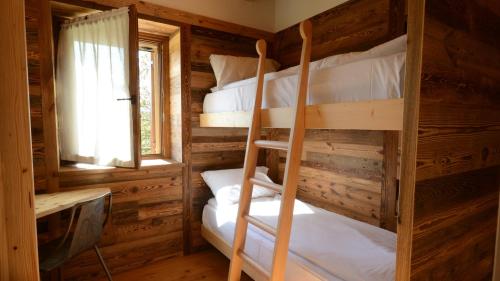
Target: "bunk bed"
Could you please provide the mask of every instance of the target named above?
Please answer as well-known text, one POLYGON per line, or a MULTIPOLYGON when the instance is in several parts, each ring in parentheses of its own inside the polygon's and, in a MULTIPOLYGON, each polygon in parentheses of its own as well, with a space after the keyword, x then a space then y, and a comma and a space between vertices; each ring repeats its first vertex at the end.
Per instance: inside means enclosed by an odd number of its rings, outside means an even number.
MULTIPOLYGON (((402 96, 406 42, 406 36, 402 36, 363 52, 357 52, 332 56, 310 63, 309 95, 307 102, 305 121, 306 129, 348 129, 371 130, 402 130, 404 100, 402 96)), ((255 97, 256 77, 224 85, 224 87, 206 95, 203 105, 203 112, 200 116, 200 127, 248 127, 252 116, 251 111, 255 97)), ((298 74, 298 65, 278 72, 269 73, 265 75, 264 93, 261 120, 263 128, 290 128, 293 114, 293 103, 298 74)))
MULTIPOLYGON (((304 41, 300 66, 264 75, 265 43, 257 42, 257 49, 260 56, 257 77, 231 83, 206 96, 204 103, 204 113, 200 117, 200 127, 250 127, 244 169, 236 182, 242 183, 237 192, 241 193, 238 204, 227 204, 211 198, 203 211, 202 236, 231 260, 229 280, 239 280, 239 270, 243 270, 255 280, 322 280, 345 281, 368 280, 378 281, 394 279, 396 258, 396 234, 389 231, 318 208, 295 199, 298 180, 298 172, 305 129, 345 129, 402 131, 403 115, 403 82, 406 54, 406 35, 364 52, 339 55, 309 63, 311 43, 310 32, 307 36, 308 22, 302 22, 301 31, 304 41), (256 160, 258 148, 266 148, 288 150, 283 187, 269 180, 257 180, 256 160), (290 142, 264 141, 258 137, 261 128, 291 128, 290 142), (255 197, 251 187, 260 189, 264 187, 278 192, 275 196, 255 197), (293 229, 290 223, 293 216, 293 229)), ((218 192, 204 179, 217 197, 218 192)))

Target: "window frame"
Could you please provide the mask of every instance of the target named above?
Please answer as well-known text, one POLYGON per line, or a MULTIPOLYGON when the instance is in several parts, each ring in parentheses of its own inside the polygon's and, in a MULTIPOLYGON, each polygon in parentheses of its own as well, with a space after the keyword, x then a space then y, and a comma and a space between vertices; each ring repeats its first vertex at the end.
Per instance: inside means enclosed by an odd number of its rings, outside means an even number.
MULTIPOLYGON (((151 108, 152 112, 151 125, 152 125, 150 134, 151 143, 154 143, 153 153, 148 153, 146 154, 142 153, 142 135, 141 138, 141 156, 144 158, 158 158, 164 156, 163 142, 163 123, 165 119, 163 115, 163 108, 162 103, 164 92, 161 86, 162 84, 162 75, 164 68, 161 62, 163 55, 161 45, 158 43, 154 43, 147 41, 139 40, 139 51, 147 48, 151 50, 153 66, 152 67, 151 81, 152 97, 152 104, 151 108)), ((141 106, 139 102, 139 112, 141 106)), ((142 126, 141 131, 142 133, 142 126)))
MULTIPOLYGON (((155 46, 157 49, 157 63, 159 71, 156 84, 159 92, 159 106, 157 107, 160 112, 159 117, 159 125, 158 132, 160 135, 160 148, 159 153, 153 154, 141 154, 142 159, 170 159, 171 155, 170 146, 170 121, 169 117, 170 113, 170 103, 169 64, 169 37, 145 32, 139 32, 139 46, 144 45, 155 46)), ((142 147, 140 142, 139 148, 139 152, 141 151, 142 147)), ((138 108, 140 114, 140 104, 138 108)))

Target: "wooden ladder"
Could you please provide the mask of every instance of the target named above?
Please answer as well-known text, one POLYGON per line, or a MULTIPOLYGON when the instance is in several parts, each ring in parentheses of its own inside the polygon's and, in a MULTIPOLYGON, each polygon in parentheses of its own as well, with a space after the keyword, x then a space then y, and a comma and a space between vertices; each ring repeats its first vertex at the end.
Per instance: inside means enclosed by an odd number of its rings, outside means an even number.
POLYGON ((295 112, 288 142, 265 140, 260 140, 261 134, 261 112, 264 76, 264 70, 266 55, 266 43, 263 39, 257 42, 256 47, 259 57, 259 61, 257 73, 257 88, 252 120, 250 125, 244 167, 243 181, 240 199, 228 279, 230 281, 239 281, 243 264, 245 262, 266 276, 272 281, 280 281, 284 280, 293 215, 294 203, 296 195, 305 128, 305 113, 309 71, 309 65, 311 50, 312 27, 310 21, 303 21, 300 25, 300 33, 303 40, 299 81, 297 89, 298 93, 295 106, 295 112), (276 229, 249 214, 252 191, 254 184, 282 193, 278 225, 276 229), (275 243, 272 269, 270 273, 252 259, 245 253, 244 248, 247 233, 248 223, 252 224, 275 237, 275 243), (263 181, 254 177, 260 148, 287 150, 287 158, 283 186, 263 181))

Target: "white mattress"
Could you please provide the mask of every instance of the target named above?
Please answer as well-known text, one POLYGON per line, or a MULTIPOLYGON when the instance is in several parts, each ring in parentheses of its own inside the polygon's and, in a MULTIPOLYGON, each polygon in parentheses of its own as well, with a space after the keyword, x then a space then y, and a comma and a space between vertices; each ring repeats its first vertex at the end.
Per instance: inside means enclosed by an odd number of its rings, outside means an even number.
MULTIPOLYGON (((396 239, 396 234, 383 229, 330 212, 324 210, 296 200, 286 275, 286 281, 322 280, 343 281, 389 281, 395 279, 396 239)), ((215 199, 210 199, 203 211, 203 223, 205 227, 221 236, 225 241, 232 245, 238 204, 232 205, 217 206, 215 199)), ((256 227, 249 225, 245 251, 264 268, 270 270, 273 252, 274 238, 256 227)), ((276 226, 280 203, 278 195, 274 198, 267 197, 253 200, 250 213, 270 225, 276 226)))
MULTIPOLYGON (((311 66, 307 104, 323 104, 343 102, 353 102, 367 100, 393 99, 402 97, 402 79, 404 75, 405 51, 385 56, 365 59, 344 64, 324 67, 318 67, 319 61, 311 66)), ((205 113, 248 111, 252 109, 254 103, 256 88, 256 78, 252 78, 225 85, 223 89, 206 95, 203 107, 205 113)), ((296 67, 277 72, 265 74, 265 80, 263 98, 263 108, 290 107, 294 105, 298 78, 296 67)))

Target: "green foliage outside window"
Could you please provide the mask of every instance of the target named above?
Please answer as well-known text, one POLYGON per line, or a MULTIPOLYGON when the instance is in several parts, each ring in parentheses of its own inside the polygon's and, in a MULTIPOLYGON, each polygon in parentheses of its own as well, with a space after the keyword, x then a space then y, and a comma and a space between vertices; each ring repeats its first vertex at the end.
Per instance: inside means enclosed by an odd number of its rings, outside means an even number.
POLYGON ((140 91, 140 112, 141 118, 140 117, 141 132, 141 150, 142 154, 153 154, 151 140, 153 100, 152 92, 153 80, 153 70, 152 72, 153 61, 152 52, 145 50, 139 50, 139 69, 140 91))

